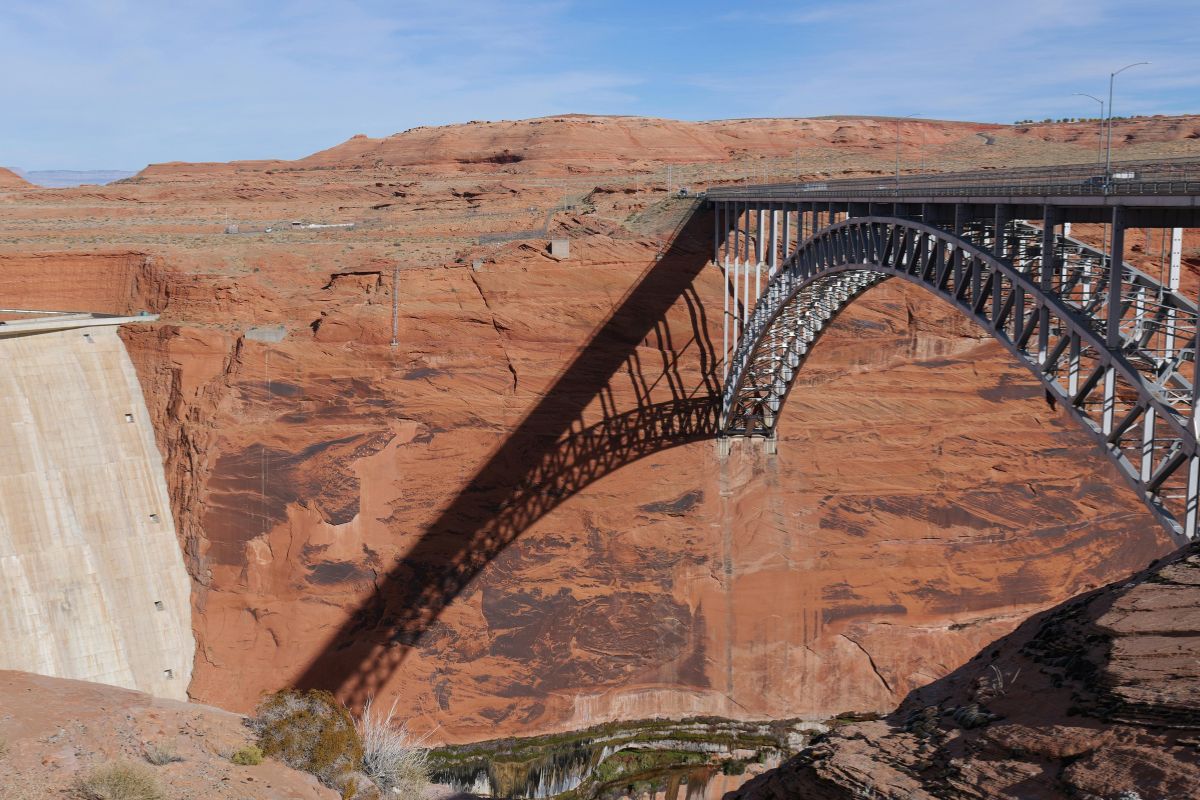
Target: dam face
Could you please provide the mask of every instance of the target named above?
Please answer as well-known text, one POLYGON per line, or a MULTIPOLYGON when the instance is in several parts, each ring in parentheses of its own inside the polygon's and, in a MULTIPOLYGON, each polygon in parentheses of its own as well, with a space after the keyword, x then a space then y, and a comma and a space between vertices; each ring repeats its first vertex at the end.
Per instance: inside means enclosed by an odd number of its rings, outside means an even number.
POLYGON ((123 342, 117 335, 118 325, 138 318, 63 315, 30 319, 4 315, 0 334, 0 532, 0 668, 111 684, 174 699, 186 699, 194 652, 189 580, 178 544, 162 464, 142 392, 123 342))

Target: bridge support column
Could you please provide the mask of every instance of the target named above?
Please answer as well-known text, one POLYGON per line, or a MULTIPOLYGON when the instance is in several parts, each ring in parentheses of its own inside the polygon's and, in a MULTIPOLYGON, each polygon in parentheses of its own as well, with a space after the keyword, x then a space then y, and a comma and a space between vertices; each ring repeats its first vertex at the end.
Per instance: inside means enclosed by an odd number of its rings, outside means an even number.
MULTIPOLYGON (((953 253, 953 274, 954 288, 957 295, 962 296, 963 251, 959 247, 955 247, 953 253)), ((956 237, 964 237, 967 212, 966 204, 956 203, 954 207, 954 233, 956 237)))
MULTIPOLYGON (((1188 460, 1188 477, 1187 482, 1184 533, 1190 541, 1197 540, 1197 528, 1200 517, 1200 452, 1193 451, 1188 460)), ((1193 379, 1192 391, 1191 430, 1193 437, 1200 438, 1200 380, 1193 379)), ((1192 334, 1193 357, 1200 356, 1200 320, 1198 320, 1192 334)), ((1195 361, 1197 365, 1200 361, 1195 361)))
POLYGON ((715 441, 716 452, 718 459, 726 459, 730 454, 732 441, 731 437, 725 436, 718 436, 715 441))
MULTIPOLYGON (((1057 268, 1056 247, 1057 238, 1056 231, 1060 214, 1057 208, 1044 205, 1040 273, 1040 288, 1046 295, 1053 291, 1053 279, 1057 268)), ((1046 366, 1049 338, 1050 312, 1045 302, 1040 302, 1038 322, 1038 365, 1046 366)))
POLYGON ((1115 405, 1116 381, 1116 370, 1114 364, 1110 363, 1105 366, 1103 384, 1102 417, 1102 422, 1101 426, 1103 434, 1107 436, 1113 432, 1115 405))
POLYGON ((729 278, 730 266, 729 251, 730 237, 728 204, 722 203, 716 213, 721 223, 724 234, 722 245, 722 286, 724 303, 723 324, 723 382, 727 379, 730 367, 730 295, 729 278))
POLYGON ((1192 455, 1189 459, 1185 518, 1184 525, 1184 534, 1190 540, 1195 541, 1197 537, 1198 514, 1200 503, 1200 456, 1192 455))
MULTIPOLYGON (((1003 259, 1007 254, 1007 231, 1011 218, 1011 209, 1005 204, 995 205, 994 222, 993 254, 998 258, 1003 259)), ((999 322, 1003 306, 1002 278, 998 271, 994 271, 992 277, 992 319, 994 325, 999 322)))
POLYGON ((1152 407, 1148 407, 1144 413, 1143 418, 1142 445, 1141 459, 1139 477, 1143 483, 1148 483, 1153 476, 1154 460, 1154 439, 1156 416, 1156 410, 1152 407))
POLYGON ((779 270, 779 212, 773 205, 770 211, 770 260, 768 266, 767 277, 775 277, 775 270, 779 270))
POLYGON ((741 311, 739 303, 741 244, 741 212, 739 204, 735 202, 733 206, 733 259, 732 298, 732 310, 731 326, 732 338, 731 342, 732 352, 736 353, 740 342, 740 329, 741 311))
POLYGON ((753 258, 756 264, 754 249, 757 243, 752 246, 751 237, 752 230, 751 223, 751 216, 753 212, 747 203, 746 207, 744 239, 745 243, 741 315, 741 333, 744 337, 751 307, 751 301, 749 296, 751 263, 753 258))
POLYGON ((763 450, 766 455, 771 456, 777 455, 778 451, 778 441, 777 434, 772 430, 770 434, 763 439, 763 450))
MULTIPOLYGON (((1168 288, 1175 292, 1179 287, 1182 245, 1183 228, 1172 228, 1170 258, 1170 268, 1168 280, 1168 288)), ((1177 317, 1175 308, 1167 309, 1167 314, 1165 323, 1166 331, 1164 339, 1164 359, 1172 359, 1175 350, 1177 317)))
POLYGON ((1124 248, 1125 229, 1123 207, 1115 206, 1112 211, 1111 230, 1111 246, 1108 258, 1108 284, 1106 322, 1106 344, 1109 348, 1116 349, 1120 348, 1120 324, 1122 316, 1121 282, 1124 248))

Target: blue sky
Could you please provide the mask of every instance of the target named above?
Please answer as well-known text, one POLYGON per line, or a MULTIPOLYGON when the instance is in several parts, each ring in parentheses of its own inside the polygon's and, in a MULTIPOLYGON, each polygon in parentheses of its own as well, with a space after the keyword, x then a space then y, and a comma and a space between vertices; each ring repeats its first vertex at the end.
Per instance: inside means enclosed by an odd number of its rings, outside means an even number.
POLYGON ((157 161, 300 157, 362 133, 381 137, 410 127, 482 119, 508 119, 572 112, 636 114, 693 119, 841 114, 906 115, 1005 122, 1028 117, 1093 115, 1097 104, 1071 93, 1107 94, 1107 73, 1131 61, 1153 61, 1118 77, 1116 114, 1200 112, 1200 2, 1193 0, 898 0, 711 2, 704 0, 408 0, 277 0, 175 0, 3 0, 0 17, 0 163, 29 169, 136 168, 157 161))

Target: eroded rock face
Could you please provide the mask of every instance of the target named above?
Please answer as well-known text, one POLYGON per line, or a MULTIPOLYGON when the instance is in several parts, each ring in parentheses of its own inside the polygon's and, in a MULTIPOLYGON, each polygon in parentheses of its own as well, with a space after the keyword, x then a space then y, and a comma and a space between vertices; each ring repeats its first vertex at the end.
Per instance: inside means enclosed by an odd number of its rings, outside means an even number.
MULTIPOLYGON (((14 300, 45 297, 46 263, 91 263, 90 294, 161 312, 163 324, 124 329, 163 452, 179 532, 194 582, 197 657, 191 696, 232 709, 248 709, 260 693, 295 681, 342 687, 348 699, 374 694, 450 742, 578 728, 608 719, 713 713, 731 717, 812 716, 893 707, 908 691, 950 671, 1031 612, 1127 573, 1165 551, 1165 539, 1091 442, 1046 402, 1034 379, 955 311, 896 281, 869 291, 823 336, 786 405, 778 457, 745 444, 722 462, 705 436, 720 372, 723 301, 720 273, 708 265, 711 223, 673 249, 664 247, 684 208, 663 191, 661 161, 622 162, 630 122, 591 118, 466 126, 351 143, 307 161, 165 166, 112 186, 11 195, 0 214, 12 236, 0 255, 0 275, 14 300), (550 259, 543 238, 478 245, 479 236, 539 228, 571 239, 569 260, 550 259), (293 219, 360 223, 355 229, 292 230, 293 219), (523 161, 478 159, 498 151, 528 152, 523 161), (577 153, 602 153, 582 178, 577 153), (87 218, 87 237, 56 220, 87 218), (392 291, 400 298, 393 348, 392 291)), ((736 123, 708 136, 687 180, 724 181, 796 164, 862 172, 891 168, 891 122, 736 123), (795 160, 776 156, 784 134, 809 137, 795 160)), ((987 164, 994 153, 1090 156, 1090 145, 1026 136, 1015 144, 988 145, 971 126, 947 125, 929 139, 929 155, 987 164)), ((647 152, 673 151, 688 125, 637 123, 647 152)), ((1193 145, 1182 135, 1135 144, 1136 154, 1193 145)))
POLYGON ((1200 701, 1196 652, 1200 651, 1200 546, 1191 545, 1156 566, 1103 589, 1083 594, 1025 622, 1013 633, 987 646, 961 669, 912 693, 894 712, 881 720, 845 725, 802 754, 727 796, 736 800, 772 798, 996 798, 1111 798, 1130 790, 1142 797, 1190 797, 1200 779, 1200 701))

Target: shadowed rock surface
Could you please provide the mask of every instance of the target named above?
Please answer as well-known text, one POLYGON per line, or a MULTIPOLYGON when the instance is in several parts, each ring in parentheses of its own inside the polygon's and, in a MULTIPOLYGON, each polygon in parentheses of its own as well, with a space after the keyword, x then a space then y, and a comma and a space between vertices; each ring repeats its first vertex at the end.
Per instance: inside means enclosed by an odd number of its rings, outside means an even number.
POLYGON ((993 798, 1108 800, 1130 790, 1145 798, 1193 798, 1200 783, 1200 545, 1191 545, 1128 579, 1072 599, 1030 619, 946 677, 913 692, 894 712, 882 720, 849 724, 829 734, 810 749, 727 796, 727 800, 844 800, 867 797, 913 800, 989 800, 993 798))

